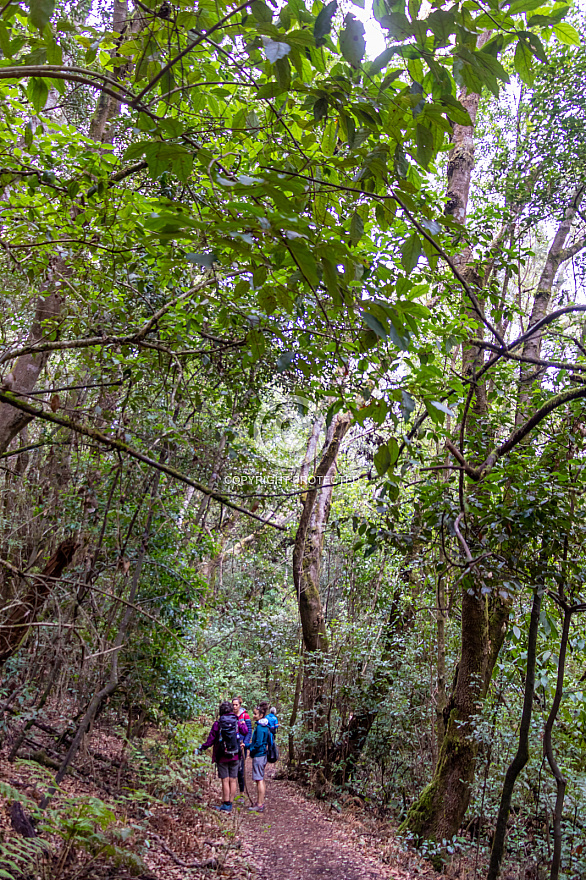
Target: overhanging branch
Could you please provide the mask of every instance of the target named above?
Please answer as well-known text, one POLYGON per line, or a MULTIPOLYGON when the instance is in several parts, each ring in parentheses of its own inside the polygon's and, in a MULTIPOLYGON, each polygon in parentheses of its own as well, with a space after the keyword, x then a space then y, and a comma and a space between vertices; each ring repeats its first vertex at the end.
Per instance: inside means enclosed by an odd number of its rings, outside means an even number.
POLYGON ((286 531, 285 527, 274 523, 234 503, 229 499, 199 482, 190 478, 175 468, 163 462, 156 461, 118 438, 109 437, 91 426, 83 425, 71 419, 44 411, 25 402, 15 395, 4 391, 0 391, 0 401, 26 413, 31 416, 54 424, 107 446, 146 464, 191 487, 231 509, 281 531, 286 531))
POLYGON ((512 433, 507 440, 489 454, 483 463, 476 467, 467 462, 460 451, 451 441, 447 440, 445 446, 462 466, 466 474, 473 480, 478 481, 490 472, 498 460, 507 454, 516 446, 541 422, 554 411, 565 404, 579 399, 586 398, 586 386, 578 388, 569 389, 553 397, 512 433))

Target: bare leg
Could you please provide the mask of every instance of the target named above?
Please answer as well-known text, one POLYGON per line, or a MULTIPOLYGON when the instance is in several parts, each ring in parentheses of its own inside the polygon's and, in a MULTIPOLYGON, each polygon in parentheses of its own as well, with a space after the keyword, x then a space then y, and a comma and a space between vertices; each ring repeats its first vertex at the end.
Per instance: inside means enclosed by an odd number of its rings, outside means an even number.
POLYGON ((229 789, 229 796, 227 799, 231 803, 233 802, 236 795, 238 780, 237 778, 230 778, 229 781, 230 784, 229 789))
POLYGON ((264 803, 266 786, 265 786, 265 780, 257 781, 257 800, 258 806, 262 806, 264 803))
POLYGON ((231 780, 229 778, 221 779, 222 791, 222 799, 224 803, 231 802, 230 791, 230 784, 231 780))

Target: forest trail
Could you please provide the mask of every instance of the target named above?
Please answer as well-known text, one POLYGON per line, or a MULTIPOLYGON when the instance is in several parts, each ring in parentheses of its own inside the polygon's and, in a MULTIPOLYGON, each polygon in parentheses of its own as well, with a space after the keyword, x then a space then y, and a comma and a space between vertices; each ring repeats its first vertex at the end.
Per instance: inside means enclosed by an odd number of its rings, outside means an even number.
MULTIPOLYGON (((362 850, 355 841, 347 823, 340 821, 336 813, 331 818, 317 805, 307 800, 295 785, 285 780, 276 778, 274 769, 268 767, 266 805, 265 812, 261 814, 244 809, 239 835, 254 864, 259 868, 259 880, 335 880, 401 880, 414 875, 399 868, 392 868, 362 850)), ((254 797, 254 784, 248 775, 247 785, 250 795, 254 797)))

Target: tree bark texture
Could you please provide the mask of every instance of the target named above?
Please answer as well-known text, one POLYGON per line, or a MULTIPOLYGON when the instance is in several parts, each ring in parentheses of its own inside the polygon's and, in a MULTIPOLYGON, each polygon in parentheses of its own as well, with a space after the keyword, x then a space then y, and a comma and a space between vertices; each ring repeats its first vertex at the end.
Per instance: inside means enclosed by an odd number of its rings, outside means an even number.
MULTIPOLYGON (((448 157, 446 202, 444 212, 461 225, 465 227, 475 152, 475 127, 480 99, 480 93, 469 93, 464 88, 457 97, 468 112, 471 124, 467 125, 454 124, 452 132, 452 148, 448 157)), ((474 376, 484 364, 484 351, 481 347, 463 343, 462 348, 462 375, 470 377, 474 382, 474 376)), ((466 244, 455 258, 455 263, 463 277, 471 288, 481 288, 482 284, 481 279, 471 263, 471 250, 466 244)), ((485 382, 476 385, 473 407, 479 415, 486 411, 487 403, 485 382)), ((465 311, 478 325, 477 336, 483 338, 483 326, 475 309, 466 300, 465 311)), ((490 31, 480 35, 477 41, 477 49, 481 49, 490 37, 490 31)), ((479 309, 484 310, 483 298, 478 297, 479 309)))
POLYGON ((528 640, 524 698, 517 751, 506 772, 493 841, 487 880, 497 880, 504 853, 507 827, 514 787, 518 777, 529 759, 529 737, 534 697, 535 681, 535 670, 538 632, 543 592, 543 583, 534 588, 528 640))
POLYGON ((0 669, 9 658, 14 654, 29 631, 31 624, 36 620, 37 616, 56 581, 71 562, 78 546, 77 540, 69 538, 62 542, 49 560, 40 574, 32 576, 28 579, 28 586, 23 596, 14 598, 13 605, 7 618, 0 629, 0 669))
POLYGON ((552 740, 552 731, 559 709, 563 695, 563 684, 565 668, 565 664, 572 614, 572 607, 565 606, 562 632, 558 662, 556 689, 550 712, 545 725, 543 741, 544 753, 556 782, 556 799, 553 820, 554 844, 550 874, 550 880, 558 880, 561 862, 562 842, 562 834, 561 823, 567 782, 558 765, 554 754, 552 740))
MULTIPOLYGON (((576 189, 560 223, 550 247, 538 282, 528 327, 528 331, 547 315, 551 301, 553 285, 561 264, 568 258, 565 246, 584 194, 584 186, 576 189)), ((525 422, 532 385, 543 376, 543 370, 528 363, 521 363, 520 368, 520 385, 515 418, 516 427, 525 422)), ((523 345, 522 353, 523 357, 540 358, 543 338, 543 328, 529 337, 523 345)))
MULTIPOLYGON (((59 257, 54 263, 46 290, 40 293, 36 305, 35 316, 27 338, 27 343, 39 343, 54 327, 62 309, 63 299, 58 289, 59 275, 72 274, 59 257)), ((37 380, 49 357, 49 353, 42 352, 23 355, 19 357, 11 370, 3 379, 2 387, 17 394, 28 394, 34 390, 37 380)), ((32 419, 30 415, 18 410, 6 403, 0 403, 0 454, 4 453, 13 439, 32 419)))
POLYGON ((487 592, 481 579, 469 574, 463 581, 462 601, 461 652, 450 697, 444 713, 445 732, 433 778, 410 810, 400 830, 414 833, 417 840, 432 839, 440 842, 445 839, 451 839, 461 825, 469 803, 476 764, 478 746, 474 728, 474 718, 478 713, 480 703, 486 696, 497 657, 504 639, 511 600, 503 598, 498 590, 487 592))
POLYGON ((437 635, 437 658, 436 662, 437 676, 436 721, 436 739, 438 755, 445 735, 445 711, 447 704, 446 673, 446 622, 448 618, 448 611, 446 602, 445 577, 443 572, 438 575, 436 596, 437 606, 436 613, 437 635))
MULTIPOLYGON (((293 552, 293 578, 297 594, 302 630, 305 662, 302 699, 306 729, 316 735, 316 740, 309 748, 310 753, 322 752, 325 717, 323 710, 323 697, 324 683, 323 660, 328 651, 328 642, 323 609, 319 589, 324 537, 329 517, 340 445, 351 423, 350 415, 338 415, 332 422, 327 433, 321 459, 312 478, 308 478, 308 489, 303 498, 303 506, 293 552)), ((315 441, 315 430, 309 440, 310 446, 315 441)))
POLYGON ((324 615, 319 590, 319 582, 325 530, 329 517, 340 444, 350 425, 350 416, 338 416, 328 433, 321 460, 305 494, 300 521, 295 540, 293 555, 293 577, 298 600, 305 652, 327 651, 328 647, 324 615))

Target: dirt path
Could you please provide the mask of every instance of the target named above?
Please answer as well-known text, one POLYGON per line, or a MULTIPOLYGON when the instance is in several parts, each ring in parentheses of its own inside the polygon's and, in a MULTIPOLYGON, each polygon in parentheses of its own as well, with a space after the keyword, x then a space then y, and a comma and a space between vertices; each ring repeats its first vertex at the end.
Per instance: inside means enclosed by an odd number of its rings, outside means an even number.
MULTIPOLYGON (((240 835, 255 864, 260 868, 259 880, 321 880, 327 878, 338 880, 379 880, 404 877, 405 873, 393 871, 374 858, 369 858, 353 842, 348 828, 342 823, 329 818, 318 806, 311 803, 289 782, 273 778, 274 771, 270 767, 267 774, 267 795, 265 813, 259 814, 243 810, 240 835)), ((254 785, 249 777, 248 784, 250 795, 254 794, 254 785)))

